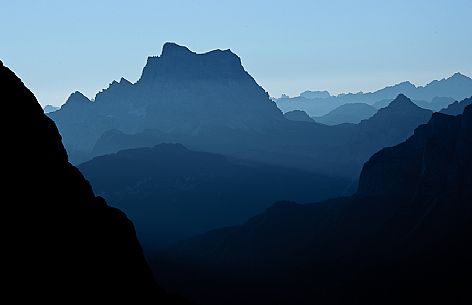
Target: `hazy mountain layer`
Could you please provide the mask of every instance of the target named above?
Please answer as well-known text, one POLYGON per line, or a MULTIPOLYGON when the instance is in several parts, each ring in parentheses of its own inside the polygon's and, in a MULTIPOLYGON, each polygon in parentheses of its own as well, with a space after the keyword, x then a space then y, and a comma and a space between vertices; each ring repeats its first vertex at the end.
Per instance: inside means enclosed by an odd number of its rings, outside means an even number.
POLYGON ((335 125, 345 123, 352 123, 356 124, 361 122, 362 120, 367 119, 373 116, 377 112, 376 108, 370 105, 363 103, 350 103, 342 105, 331 111, 327 114, 323 116, 313 118, 316 122, 328 125, 335 125))
POLYGON ((338 179, 303 171, 228 158, 221 155, 192 151, 178 144, 161 144, 151 148, 146 148, 127 150, 118 153, 96 158, 79 166, 80 171, 91 181, 95 192, 107 199, 107 201, 125 211, 135 223, 141 241, 148 251, 161 248, 180 239, 223 226, 239 224, 248 218, 263 211, 275 201, 283 199, 289 199, 301 202, 309 202, 352 193, 355 189, 357 183, 342 179, 338 179))
POLYGON ((413 100, 418 106, 435 111, 439 111, 455 100, 460 100, 472 96, 472 79, 459 73, 455 73, 451 77, 439 80, 435 80, 424 86, 416 86, 407 81, 372 92, 364 93, 363 92, 355 93, 340 94, 336 96, 312 97, 306 94, 300 94, 300 96, 291 98, 284 96, 276 100, 277 106, 284 112, 295 110, 302 110, 306 112, 312 117, 322 116, 342 105, 350 103, 366 103, 370 105, 378 104, 383 105, 380 108, 385 106, 399 94, 404 94, 413 100))
POLYGON ((461 114, 468 105, 472 104, 472 96, 459 102, 455 101, 455 102, 451 104, 447 107, 441 110, 441 113, 443 113, 451 115, 457 115, 461 114))
POLYGON ((365 165, 361 174, 358 192, 353 196, 313 204, 301 205, 291 202, 279 202, 263 213, 249 220, 243 225, 215 230, 183 242, 177 247, 161 255, 158 265, 165 276, 163 284, 205 304, 465 304, 472 302, 469 290, 471 266, 469 260, 472 250, 469 240, 472 230, 472 106, 467 106, 463 114, 455 117, 436 112, 427 124, 419 126, 408 140, 396 146, 380 150, 365 165))
POLYGON ((318 173, 326 176, 341 177, 357 180, 363 163, 374 153, 383 147, 396 145, 410 136, 418 125, 427 122, 432 112, 418 107, 407 98, 399 95, 397 102, 392 102, 390 106, 380 110, 377 114, 359 124, 346 124, 335 126, 327 126, 310 122, 299 122, 287 120, 276 124, 269 129, 261 130, 257 132, 253 130, 237 130, 226 128, 212 128, 200 129, 198 135, 179 133, 166 133, 154 130, 149 130, 136 134, 126 134, 117 130, 107 132, 98 140, 93 151, 94 155, 112 153, 122 149, 147 146, 153 146, 157 143, 181 143, 193 150, 205 151, 222 154, 252 161, 299 169, 318 173))
POLYGON ((314 120, 308 116, 309 115, 305 112, 300 110, 294 110, 292 111, 291 111, 284 113, 285 118, 292 121, 313 122, 314 122, 314 120))
POLYGON ((139 80, 134 84, 122 78, 119 82, 113 81, 108 88, 98 93, 92 102, 78 92, 72 94, 60 110, 49 115, 57 124, 68 150, 73 151, 90 152, 98 138, 106 131, 116 129, 126 133, 135 133, 150 129, 197 136, 201 129, 214 129, 227 128, 237 130, 257 130, 271 125, 275 122, 284 119, 282 113, 270 99, 268 95, 243 68, 239 57, 228 50, 217 50, 202 54, 197 54, 184 47, 171 43, 165 43, 161 56, 149 57, 139 80))

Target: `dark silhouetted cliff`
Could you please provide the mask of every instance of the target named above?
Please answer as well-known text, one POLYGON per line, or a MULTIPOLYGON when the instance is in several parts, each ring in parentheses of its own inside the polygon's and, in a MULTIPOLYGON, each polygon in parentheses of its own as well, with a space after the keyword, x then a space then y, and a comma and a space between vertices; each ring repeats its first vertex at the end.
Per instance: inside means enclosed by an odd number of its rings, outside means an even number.
POLYGON ((133 290, 135 300, 145 297, 155 288, 153 278, 136 236, 133 224, 120 210, 108 206, 103 198, 95 196, 89 184, 78 170, 70 164, 58 131, 53 121, 47 117, 34 96, 14 73, 0 64, 0 94, 10 116, 1 121, 5 135, 3 143, 4 156, 2 198, 3 222, 2 260, 6 265, 2 270, 2 286, 5 292, 18 291, 14 298, 17 302, 26 297, 41 300, 54 300, 62 296, 67 300, 103 294, 110 300, 118 296, 130 296, 133 290))

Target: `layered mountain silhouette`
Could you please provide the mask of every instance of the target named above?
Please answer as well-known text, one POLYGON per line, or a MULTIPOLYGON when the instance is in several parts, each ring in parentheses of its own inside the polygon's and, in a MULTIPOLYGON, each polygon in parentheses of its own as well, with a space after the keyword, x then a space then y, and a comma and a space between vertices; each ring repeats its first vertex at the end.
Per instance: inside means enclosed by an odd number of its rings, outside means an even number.
POLYGON ((345 123, 359 123, 363 120, 371 117, 377 112, 377 108, 373 106, 363 103, 351 103, 342 105, 331 111, 327 114, 323 116, 313 118, 316 122, 328 125, 335 125, 345 123))
POLYGON ((226 128, 208 129, 201 135, 169 133, 155 130, 148 130, 134 134, 127 134, 117 130, 112 130, 104 133, 97 142, 93 150, 93 155, 100 155, 112 153, 120 150, 147 146, 151 147, 159 143, 181 143, 193 150, 213 152, 256 162, 263 163, 315 172, 324 176, 341 177, 357 180, 363 164, 374 153, 383 147, 396 145, 410 136, 418 125, 427 122, 432 112, 418 107, 402 94, 396 102, 392 102, 390 106, 378 111, 378 114, 358 124, 345 124, 334 126, 327 126, 319 124, 286 120, 258 132, 251 130, 237 130, 226 128))
POLYGON ((357 193, 352 196, 311 204, 302 205, 291 202, 278 202, 264 213, 252 218, 243 225, 215 230, 183 242, 169 252, 162 254, 159 266, 167 278, 163 284, 205 304, 465 304, 472 302, 469 291, 472 247, 469 242, 472 229, 472 106, 467 106, 462 115, 452 116, 436 112, 427 124, 419 126, 411 137, 397 146, 382 149, 370 158, 363 168, 357 193), (216 284, 219 290, 212 290, 216 284))
POLYGON ((15 301, 21 301, 25 296, 32 297, 28 292, 39 291, 34 297, 38 300, 65 300, 106 294, 111 301, 118 295, 128 296, 127 291, 136 291, 135 302, 152 292, 154 280, 136 237, 134 226, 124 213, 107 205, 103 198, 95 196, 88 182, 75 167, 70 164, 57 129, 52 120, 48 118, 34 96, 14 73, 0 63, 0 93, 6 105, 9 114, 16 114, 13 119, 2 120, 6 126, 4 144, 6 154, 4 160, 9 163, 3 167, 4 182, 3 197, 4 228, 2 246, 2 256, 6 266, 2 267, 3 287, 6 293, 22 291, 14 295, 15 301))
POLYGON ((330 93, 327 91, 312 91, 308 90, 301 93, 300 92, 300 96, 309 99, 322 98, 326 98, 331 97, 330 93))
MULTIPOLYGON (((382 122, 373 127, 382 131, 367 131, 359 125, 332 126, 287 120, 268 95, 242 67, 240 59, 230 51, 217 50, 198 55, 184 47, 168 42, 159 57, 150 57, 139 80, 134 84, 124 79, 110 84, 109 88, 98 93, 93 101, 78 92, 73 93, 62 107, 49 115, 57 124, 72 162, 78 164, 97 156, 131 148, 152 147, 160 143, 180 143, 192 150, 212 152, 242 159, 315 172, 323 175, 347 177, 356 181, 363 163, 375 152, 382 147, 396 145, 412 134, 414 128, 428 119, 420 115, 416 125, 403 128, 403 113, 394 113, 392 119, 398 123, 384 128, 382 122), (366 133, 373 134, 373 138, 362 138, 366 133), (350 144, 357 146, 351 151, 350 144)), ((315 96, 330 94, 314 92, 315 96)))
POLYGON ((308 116, 309 115, 305 112, 300 110, 294 110, 292 111, 291 111, 284 113, 285 118, 292 121, 313 122, 314 122, 314 120, 308 116))
POLYGON ((400 93, 404 94, 413 100, 418 106, 435 111, 439 111, 455 100, 461 100, 472 95, 472 79, 460 73, 456 73, 450 77, 439 80, 435 80, 424 86, 417 86, 407 81, 372 92, 365 93, 361 92, 357 93, 345 93, 333 96, 318 98, 309 98, 306 94, 291 98, 286 96, 282 98, 276 99, 277 106, 284 112, 295 110, 302 110, 308 113, 309 116, 314 117, 322 116, 342 105, 350 103, 366 103, 370 105, 376 105, 376 108, 384 107, 400 93))
POLYGON ((461 114, 468 105, 472 104, 472 96, 459 102, 456 101, 451 104, 447 107, 441 110, 440 112, 446 114, 453 115, 457 115, 461 114))
MULTIPOLYGON (((452 98, 448 97, 436 97, 431 100, 432 101, 418 100, 413 100, 413 102, 417 105, 422 108, 431 110, 435 112, 437 112, 441 110, 456 101, 452 98)), ((378 109, 386 107, 393 99, 385 99, 380 101, 373 104, 372 106, 373 106, 378 109)))
POLYGON ((228 128, 238 130, 257 130, 279 120, 284 120, 283 115, 266 93, 244 69, 238 56, 228 50, 217 50, 202 54, 197 54, 182 46, 172 43, 165 43, 161 56, 149 57, 139 80, 134 84, 122 78, 119 82, 113 81, 108 88, 98 93, 92 102, 79 92, 73 93, 60 110, 49 115, 56 122, 63 138, 66 148, 71 151, 90 151, 99 137, 108 130, 116 129, 126 133, 134 133, 150 129, 167 132, 197 135, 207 129, 228 128))
POLYGON ((234 159, 211 153, 191 151, 179 144, 161 144, 151 148, 145 148, 126 150, 113 154, 95 158, 79 166, 82 173, 90 180, 95 192, 101 195, 110 203, 126 212, 136 225, 139 236, 147 252, 164 247, 177 240, 223 226, 239 224, 254 215, 262 212, 275 201, 282 199, 290 199, 302 202, 309 202, 351 193, 356 189, 349 186, 351 181, 318 175, 313 173, 234 159))

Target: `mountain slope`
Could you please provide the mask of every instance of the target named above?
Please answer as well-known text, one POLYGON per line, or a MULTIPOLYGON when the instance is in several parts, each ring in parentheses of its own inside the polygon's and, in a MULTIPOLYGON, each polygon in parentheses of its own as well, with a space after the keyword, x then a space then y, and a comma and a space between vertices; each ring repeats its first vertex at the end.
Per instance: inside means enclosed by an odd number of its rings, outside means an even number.
POLYGON ((472 171, 472 106, 467 106, 463 115, 453 116, 435 113, 427 124, 419 126, 408 140, 396 146, 380 150, 364 166, 356 195, 313 204, 301 205, 290 202, 280 202, 242 225, 215 230, 183 242, 179 246, 161 255, 161 262, 165 262, 163 273, 170 276, 163 284, 207 304, 315 304, 468 304, 471 300, 469 290, 471 266, 469 260, 472 250, 469 240, 472 232, 472 171), (194 289, 182 288, 179 279, 172 279, 171 273, 191 276, 194 289), (218 292, 211 290, 213 279, 218 279, 218 292), (191 259, 185 253, 192 253, 191 259))
POLYGON ((448 106, 440 111, 442 113, 452 115, 457 115, 461 114, 468 105, 472 104, 472 96, 470 97, 465 99, 459 102, 456 101, 452 103, 448 106))
MULTIPOLYGON (((133 225, 124 213, 107 205, 104 199, 95 196, 89 184, 75 167, 68 163, 68 158, 55 124, 43 112, 35 97, 13 73, 0 62, 0 92, 2 99, 7 101, 7 114, 22 114, 2 121, 8 127, 4 141, 5 159, 10 165, 4 167, 3 209, 5 230, 2 244, 3 260, 8 266, 2 267, 3 286, 6 293, 22 291, 41 291, 35 295, 36 300, 54 300, 59 297, 58 292, 67 299, 77 297, 88 297, 105 294, 112 300, 120 292, 126 297, 126 290, 135 290, 134 300, 147 296, 153 287, 153 278, 135 234, 133 225), (46 191, 50 186, 54 186, 54 191, 46 191)), ((22 300, 26 295, 15 294, 15 300, 22 300)))
POLYGON ((298 110, 294 110, 292 111, 291 111, 284 113, 285 118, 292 121, 313 122, 315 121, 307 115, 309 114, 306 113, 306 112, 298 110))
POLYGON ((331 111, 327 114, 323 116, 314 118, 315 121, 323 124, 330 125, 335 125, 345 123, 352 123, 356 124, 361 122, 362 120, 367 119, 374 115, 377 111, 376 107, 363 103, 350 103, 342 105, 331 111))
POLYGON ((113 154, 95 158, 79 166, 82 173, 90 180, 95 192, 106 198, 108 202, 124 210, 134 222, 143 245, 148 251, 163 247, 180 239, 223 226, 239 224, 249 217, 263 211, 276 200, 289 199, 305 202, 324 199, 350 193, 347 189, 350 184, 349 180, 333 178, 298 170, 261 164, 229 158, 221 155, 192 151, 179 144, 161 144, 151 148, 145 148, 126 150, 113 154))

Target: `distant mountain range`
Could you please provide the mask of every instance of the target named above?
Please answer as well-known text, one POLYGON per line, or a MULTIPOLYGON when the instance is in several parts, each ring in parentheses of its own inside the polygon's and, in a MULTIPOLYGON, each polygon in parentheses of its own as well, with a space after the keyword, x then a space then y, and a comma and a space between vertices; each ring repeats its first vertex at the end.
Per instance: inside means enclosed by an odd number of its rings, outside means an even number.
MULTIPOLYGON (((432 112, 406 106, 407 113, 393 110, 386 120, 373 123, 327 126, 320 124, 287 120, 268 95, 243 68, 239 59, 233 52, 216 50, 203 54, 197 54, 175 44, 168 43, 163 46, 162 56, 149 58, 139 81, 134 84, 122 79, 96 95, 95 100, 91 101, 78 92, 73 93, 61 109, 48 114, 56 122, 72 161, 76 164, 89 160, 95 156, 116 152, 120 150, 147 146, 152 147, 160 143, 180 143, 192 150, 216 153, 260 163, 265 163, 315 172, 323 176, 340 177, 357 180, 362 164, 375 152, 383 147, 397 144, 411 135, 415 127, 427 121, 432 112)), ((326 93, 309 93, 322 96, 326 93)))
POLYGON ((435 80, 424 86, 417 86, 407 81, 372 92, 362 93, 364 92, 340 94, 336 96, 315 94, 311 95, 305 92, 296 97, 291 98, 285 95, 280 98, 275 100, 279 108, 284 112, 295 110, 302 110, 312 117, 322 116, 342 105, 350 103, 365 103, 371 105, 379 104, 384 106, 399 94, 404 94, 413 100, 418 106, 435 111, 438 111, 447 106, 447 103, 451 103, 455 100, 459 101, 468 97, 472 96, 472 78, 459 73, 455 73, 451 77, 439 80, 435 80))
MULTIPOLYGON (((357 193, 351 197, 338 198, 324 202, 302 205, 291 202, 278 202, 264 213, 252 218, 243 225, 218 229, 182 242, 171 250, 159 255, 154 266, 162 272, 161 285, 181 292, 202 304, 444 304, 467 304, 471 302, 468 283, 472 266, 470 262, 472 247, 469 241, 472 225, 472 105, 465 108, 463 115, 453 116, 435 112, 427 124, 419 126, 408 140, 396 146, 382 149, 370 158, 363 168, 357 193)), ((401 106, 399 99, 392 107, 401 106)), ((383 120, 383 115, 379 113, 377 120, 383 120)))
POLYGON ((106 132, 97 142, 94 148, 94 154, 98 155, 111 153, 124 149, 139 147, 153 146, 157 143, 181 143, 193 150, 213 152, 256 162, 271 164, 315 172, 325 176, 342 177, 357 180, 363 163, 374 153, 384 147, 398 144, 412 134, 414 129, 419 125, 427 122, 433 111, 421 109, 404 96, 401 95, 387 107, 379 110, 377 114, 358 124, 345 124, 333 126, 328 126, 310 122, 301 122, 288 120, 262 132, 246 131, 222 128, 205 130, 205 134, 197 136, 190 134, 173 134, 150 130, 135 134, 126 134, 117 130, 106 132))
POLYGON ((80 170, 91 183, 95 192, 101 195, 110 203, 126 212, 135 223, 141 241, 148 252, 157 249, 161 249, 181 239, 223 226, 239 224, 248 218, 263 211, 275 201, 285 199, 307 202, 351 194, 355 189, 350 180, 329 177, 303 171, 239 160, 211 153, 191 151, 179 144, 161 144, 151 148, 141 148, 121 151, 117 153, 95 158, 79 166, 80 170))
POLYGON ((57 110, 61 108, 56 106, 50 105, 49 104, 45 106, 44 105, 43 109, 45 113, 49 113, 57 110))

